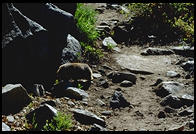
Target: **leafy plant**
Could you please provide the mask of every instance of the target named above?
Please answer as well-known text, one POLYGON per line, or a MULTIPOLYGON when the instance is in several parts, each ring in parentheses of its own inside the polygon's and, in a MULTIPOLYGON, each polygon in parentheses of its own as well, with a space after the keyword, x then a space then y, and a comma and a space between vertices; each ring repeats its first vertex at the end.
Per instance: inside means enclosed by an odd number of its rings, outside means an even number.
POLYGON ((78 84, 78 88, 81 89, 84 87, 79 83, 78 84))
POLYGON ((38 127, 38 123, 37 125, 36 120, 35 113, 33 114, 32 123, 27 123, 26 119, 25 122, 24 126, 25 125, 24 127, 28 130, 37 130, 38 127))
POLYGON ((44 124, 43 130, 48 131, 69 131, 72 126, 71 115, 67 115, 60 112, 58 112, 56 117, 52 117, 54 118, 49 122, 47 119, 45 126, 44 124))

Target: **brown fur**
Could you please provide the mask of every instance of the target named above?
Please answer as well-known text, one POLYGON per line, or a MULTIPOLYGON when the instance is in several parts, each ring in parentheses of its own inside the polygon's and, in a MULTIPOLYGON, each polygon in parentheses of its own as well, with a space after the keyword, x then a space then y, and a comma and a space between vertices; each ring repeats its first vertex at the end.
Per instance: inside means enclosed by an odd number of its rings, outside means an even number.
POLYGON ((93 80, 92 71, 88 64, 82 63, 66 63, 62 65, 61 65, 57 71, 57 79, 60 80, 69 81, 67 80, 73 79, 71 80, 85 79, 89 81, 93 80))

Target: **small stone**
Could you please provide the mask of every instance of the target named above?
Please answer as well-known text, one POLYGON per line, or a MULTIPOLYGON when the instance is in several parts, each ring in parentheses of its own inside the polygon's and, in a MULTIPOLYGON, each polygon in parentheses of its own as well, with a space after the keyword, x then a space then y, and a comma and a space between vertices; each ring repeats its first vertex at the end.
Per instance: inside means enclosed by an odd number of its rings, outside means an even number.
POLYGON ((158 115, 158 118, 165 118, 166 116, 165 112, 164 111, 160 111, 158 115))
POLYGON ((194 128, 194 120, 191 120, 189 123, 189 127, 190 129, 194 128))
POLYGON ((14 121, 14 117, 10 115, 8 116, 7 117, 8 122, 9 122, 13 123, 14 121))
POLYGON ((107 131, 107 129, 97 124, 93 124, 93 125, 92 129, 91 127, 89 131, 107 131))
POLYGON ((183 116, 187 116, 192 114, 194 112, 190 109, 186 110, 185 110, 179 113, 178 115, 183 116))
POLYGON ((2 123, 2 131, 11 131, 11 128, 3 122, 2 123))
POLYGON ((41 103, 41 105, 45 104, 45 103, 50 105, 54 107, 56 106, 55 101, 51 100, 47 100, 49 101, 45 101, 41 103))
POLYGON ((103 100, 98 99, 97 100, 98 105, 103 106, 107 105, 102 101, 103 100))
POLYGON ((96 86, 101 86, 105 88, 108 88, 109 86, 108 80, 106 79, 107 80, 103 80, 97 83, 99 84, 96 86))
POLYGON ((112 111, 105 111, 101 112, 102 115, 109 116, 112 114, 112 111))
POLYGON ((75 106, 74 101, 73 103, 70 99, 67 103, 68 105, 72 107, 75 106))
POLYGON ((120 86, 125 87, 129 87, 133 85, 134 84, 130 81, 125 80, 121 82, 120 86))
POLYGON ((98 73, 94 73, 91 75, 95 78, 99 78, 103 76, 102 75, 98 73))
POLYGON ((167 106, 166 106, 164 110, 166 113, 173 113, 178 112, 176 110, 167 106))
POLYGON ((180 74, 177 73, 173 71, 167 71, 166 76, 172 78, 176 77, 180 77, 180 74))
POLYGON ((88 106, 88 102, 87 101, 83 101, 81 102, 84 106, 88 106))
POLYGON ((112 68, 106 65, 102 65, 102 66, 104 69, 113 70, 112 68))
POLYGON ((169 131, 183 131, 184 129, 184 125, 180 126, 177 126, 169 128, 168 132, 169 131))

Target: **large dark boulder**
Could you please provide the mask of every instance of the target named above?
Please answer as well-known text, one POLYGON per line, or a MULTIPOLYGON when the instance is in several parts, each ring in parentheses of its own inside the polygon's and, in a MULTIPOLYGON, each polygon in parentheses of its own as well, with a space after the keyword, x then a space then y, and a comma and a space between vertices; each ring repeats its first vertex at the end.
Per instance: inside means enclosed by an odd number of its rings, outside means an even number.
POLYGON ((77 7, 77 3, 52 3, 57 6, 61 9, 72 14, 72 15, 76 15, 75 14, 77 7))
POLYGON ((73 30, 72 27, 75 26, 73 15, 64 11, 60 9, 56 6, 50 3, 13 3, 3 3, 2 6, 2 28, 3 26, 2 35, 2 84, 4 85, 7 83, 22 83, 27 88, 29 84, 38 83, 43 84, 46 90, 52 85, 56 77, 56 70, 60 64, 60 60, 62 55, 62 48, 66 47, 67 37, 68 33, 73 30))

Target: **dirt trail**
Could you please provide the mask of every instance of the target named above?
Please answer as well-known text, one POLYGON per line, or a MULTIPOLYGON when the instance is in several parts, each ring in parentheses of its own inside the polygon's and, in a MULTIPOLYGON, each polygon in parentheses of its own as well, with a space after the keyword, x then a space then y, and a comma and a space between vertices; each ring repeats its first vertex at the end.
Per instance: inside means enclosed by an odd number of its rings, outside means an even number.
MULTIPOLYGON (((108 104, 110 98, 116 89, 120 87, 124 96, 135 107, 131 108, 127 108, 115 109, 110 117, 106 117, 107 127, 110 130, 122 131, 123 130, 135 131, 142 130, 148 130, 152 131, 167 130, 174 127, 179 126, 185 125, 192 118, 186 117, 180 117, 168 114, 166 118, 158 118, 159 111, 163 111, 164 107, 160 105, 161 98, 156 95, 153 91, 153 89, 150 85, 154 84, 158 78, 168 81, 176 81, 184 83, 185 80, 182 78, 169 78, 165 76, 167 71, 175 71, 182 75, 183 75, 183 71, 181 67, 174 65, 179 59, 180 57, 176 55, 150 56, 143 56, 139 54, 145 49, 139 46, 131 46, 129 47, 121 46, 121 52, 119 53, 115 52, 109 56, 112 58, 107 61, 115 61, 110 63, 104 63, 117 70, 120 71, 124 68, 137 69, 152 72, 155 74, 147 75, 143 75, 137 74, 137 80, 136 84, 131 87, 127 88, 123 88, 118 85, 120 84, 115 84, 109 81, 109 88, 104 89, 95 85, 87 92, 92 96, 90 99, 92 102, 89 103, 89 105, 94 106, 96 110, 95 112, 98 114, 102 111, 110 109, 106 107, 101 107, 97 106, 96 101, 93 101, 100 97, 100 96, 104 95, 105 99, 102 99, 108 104)), ((116 12, 116 10, 104 10, 104 12, 98 15, 98 25, 103 21, 108 21, 112 19, 123 19, 122 15, 116 12)), ((94 3, 89 5, 95 8, 99 7, 105 3, 101 3, 97 4, 94 3)), ((193 87, 193 82, 187 81, 192 84, 188 86, 193 87)), ((185 131, 189 129, 185 127, 185 131)), ((167 48, 163 46, 162 48, 167 48)))

